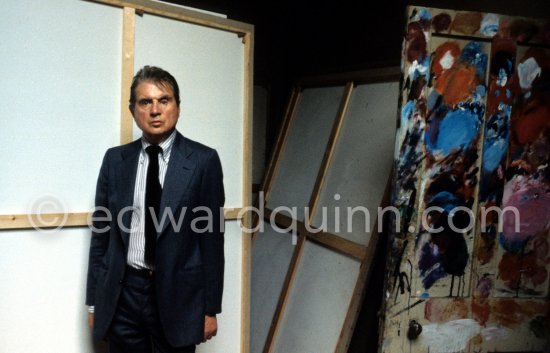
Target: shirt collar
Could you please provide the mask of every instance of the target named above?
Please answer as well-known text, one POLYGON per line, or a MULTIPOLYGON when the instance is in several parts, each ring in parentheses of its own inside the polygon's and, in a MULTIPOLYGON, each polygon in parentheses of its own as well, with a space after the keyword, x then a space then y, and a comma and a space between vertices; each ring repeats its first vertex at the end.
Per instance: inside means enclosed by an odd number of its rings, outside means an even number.
MULTIPOLYGON (((168 162, 173 144, 176 136, 176 130, 175 130, 169 135, 170 136, 158 145, 162 148, 162 152, 161 156, 165 162, 168 162)), ((142 136, 141 140, 143 152, 146 148, 152 144, 149 142, 142 136)))

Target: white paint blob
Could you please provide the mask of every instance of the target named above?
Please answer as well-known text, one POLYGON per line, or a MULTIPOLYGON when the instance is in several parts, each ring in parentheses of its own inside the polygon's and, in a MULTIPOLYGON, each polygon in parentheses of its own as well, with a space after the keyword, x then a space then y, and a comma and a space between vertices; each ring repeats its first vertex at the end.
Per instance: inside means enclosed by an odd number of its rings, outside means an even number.
POLYGON ((452 67, 455 61, 455 57, 452 55, 450 50, 446 52, 445 53, 440 60, 439 63, 443 69, 447 70, 448 69, 452 67))
POLYGON ((485 36, 490 37, 492 37, 498 33, 499 27, 499 17, 498 15, 489 13, 485 15, 481 23, 480 29, 480 33, 485 36))
POLYGON ((429 353, 444 353, 459 352, 465 350, 466 346, 472 337, 476 336, 481 332, 481 328, 478 322, 472 319, 460 319, 441 324, 435 324, 425 325, 421 335, 422 341, 429 349, 429 353))
POLYGON ((508 329, 504 327, 493 325, 489 325, 491 326, 486 327, 481 330, 481 334, 483 338, 484 341, 496 341, 506 339, 509 333, 509 329, 508 329))
POLYGON ((412 64, 410 66, 408 70, 409 78, 410 76, 411 81, 415 79, 416 72, 421 75, 425 75, 428 71, 428 67, 420 63, 416 60, 414 60, 412 64))
POLYGON ((540 76, 541 72, 541 68, 535 59, 531 57, 524 62, 518 65, 518 74, 521 88, 525 90, 530 90, 533 82, 536 78, 540 76))

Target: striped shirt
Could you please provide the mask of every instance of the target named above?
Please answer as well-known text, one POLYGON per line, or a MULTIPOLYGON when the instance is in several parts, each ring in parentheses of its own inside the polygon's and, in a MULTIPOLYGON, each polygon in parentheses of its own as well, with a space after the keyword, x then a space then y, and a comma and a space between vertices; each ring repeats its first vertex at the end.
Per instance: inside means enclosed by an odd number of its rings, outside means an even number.
MULTIPOLYGON (((147 173, 149 162, 149 158, 145 150, 151 144, 142 137, 142 148, 140 152, 135 184, 133 204, 134 212, 132 213, 127 261, 127 265, 140 269, 153 269, 145 263, 144 259, 145 247, 144 220, 144 210, 147 173)), ((176 130, 165 140, 159 144, 163 151, 159 156, 159 180, 162 187, 163 185, 173 144, 176 134, 176 130)), ((161 215, 157 215, 157 219, 161 220, 161 215)))

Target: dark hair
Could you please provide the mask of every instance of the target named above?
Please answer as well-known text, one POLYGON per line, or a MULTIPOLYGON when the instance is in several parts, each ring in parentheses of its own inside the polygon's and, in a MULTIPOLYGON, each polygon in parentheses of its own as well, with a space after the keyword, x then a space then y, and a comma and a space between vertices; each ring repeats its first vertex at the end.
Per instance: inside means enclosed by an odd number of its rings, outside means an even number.
POLYGON ((131 88, 130 99, 129 101, 130 109, 132 113, 136 102, 136 89, 139 84, 143 82, 148 81, 158 85, 166 85, 171 86, 178 108, 180 104, 179 88, 177 83, 174 77, 168 72, 159 67, 151 66, 145 66, 137 72, 132 81, 131 88))

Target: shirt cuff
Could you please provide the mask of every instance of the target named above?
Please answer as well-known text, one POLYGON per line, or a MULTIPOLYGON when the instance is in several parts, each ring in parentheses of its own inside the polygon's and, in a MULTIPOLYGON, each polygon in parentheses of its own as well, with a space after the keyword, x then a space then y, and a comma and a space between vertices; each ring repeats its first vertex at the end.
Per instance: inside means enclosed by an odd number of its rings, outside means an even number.
POLYGON ((95 306, 89 306, 88 309, 88 313, 93 314, 94 312, 95 306))

